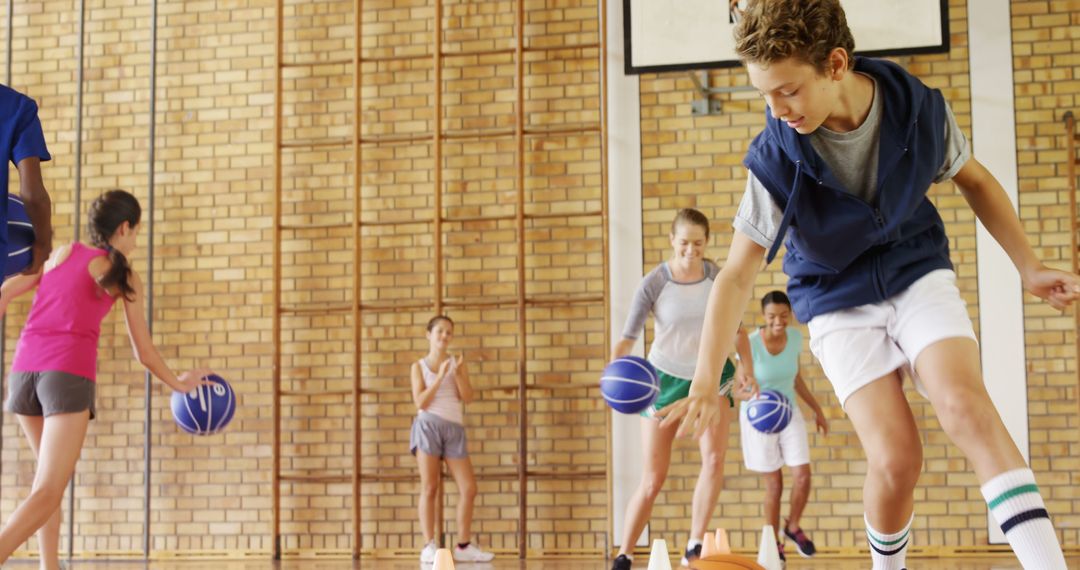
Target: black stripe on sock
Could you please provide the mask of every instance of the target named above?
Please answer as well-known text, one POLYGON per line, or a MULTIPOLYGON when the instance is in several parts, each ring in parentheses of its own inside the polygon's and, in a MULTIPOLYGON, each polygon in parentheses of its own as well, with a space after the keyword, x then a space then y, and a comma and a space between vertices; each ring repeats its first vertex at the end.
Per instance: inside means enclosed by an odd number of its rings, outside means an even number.
POLYGON ((1049 520, 1049 514, 1045 508, 1038 508, 1022 512, 1010 518, 1001 524, 1002 531, 1007 534, 1011 529, 1017 525, 1030 520, 1044 518, 1049 520))
POLYGON ((905 549, 908 543, 909 542, 905 540, 903 544, 898 548, 894 550, 890 551, 886 551, 881 549, 874 545, 872 541, 868 541, 868 543, 873 550, 880 555, 885 556, 892 556, 899 553, 905 549))

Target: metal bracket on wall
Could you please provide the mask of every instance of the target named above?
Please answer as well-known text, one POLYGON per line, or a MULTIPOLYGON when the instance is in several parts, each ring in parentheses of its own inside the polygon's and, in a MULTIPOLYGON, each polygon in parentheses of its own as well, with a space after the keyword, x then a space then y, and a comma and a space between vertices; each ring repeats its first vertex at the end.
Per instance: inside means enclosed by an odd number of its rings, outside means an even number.
POLYGON ((722 101, 712 95, 727 93, 750 91, 755 90, 751 86, 709 87, 709 73, 705 71, 689 71, 689 76, 693 82, 698 95, 691 103, 692 115, 696 116, 717 115, 723 113, 722 101))

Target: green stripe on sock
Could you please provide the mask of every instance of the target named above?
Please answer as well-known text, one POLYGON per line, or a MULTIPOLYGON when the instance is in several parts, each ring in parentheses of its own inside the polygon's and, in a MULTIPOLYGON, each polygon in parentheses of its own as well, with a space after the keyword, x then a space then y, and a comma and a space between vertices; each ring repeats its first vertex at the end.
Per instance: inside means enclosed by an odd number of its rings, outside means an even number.
POLYGON ((889 546, 897 544, 901 542, 906 539, 910 531, 910 528, 904 532, 902 536, 897 539, 893 541, 884 541, 883 539, 879 538, 867 530, 867 535, 870 539, 879 544, 883 546, 889 546))
POLYGON ((1009 490, 1003 493, 988 503, 989 508, 992 510, 1008 499, 1022 494, 1033 493, 1038 494, 1039 490, 1036 484, 1027 484, 1009 490))

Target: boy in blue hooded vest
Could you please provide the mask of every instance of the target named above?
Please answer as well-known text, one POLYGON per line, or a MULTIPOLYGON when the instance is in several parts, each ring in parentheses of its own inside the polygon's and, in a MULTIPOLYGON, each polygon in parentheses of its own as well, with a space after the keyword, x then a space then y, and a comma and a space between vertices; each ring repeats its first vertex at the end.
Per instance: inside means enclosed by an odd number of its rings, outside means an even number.
POLYGON ((51 203, 43 182, 40 163, 52 159, 47 149, 35 102, 30 98, 4 85, 0 85, 0 251, 6 255, 7 234, 8 182, 8 162, 14 163, 19 173, 19 194, 35 232, 35 242, 32 247, 32 261, 25 274, 37 273, 49 256, 52 246, 51 203))
MULTIPOLYGON (((908 373, 933 406, 946 433, 966 455, 980 481, 984 497, 1024 568, 1047 570, 1066 569, 1062 551, 1032 474, 1007 432, 983 385, 978 347, 967 311, 956 286, 943 221, 926 195, 931 184, 952 179, 977 216, 1018 267, 1025 289, 1061 310, 1080 294, 1080 278, 1047 268, 1035 257, 1004 189, 970 153, 966 141, 942 95, 889 61, 852 57, 854 43, 838 0, 759 0, 750 2, 736 30, 736 47, 753 83, 768 104, 767 125, 749 147, 744 163, 750 172, 728 259, 712 287, 700 346, 732 346, 734 332, 750 296, 763 258, 771 262, 786 235, 785 273, 789 276, 788 290, 796 316, 810 327, 811 347, 854 425, 868 459, 864 496, 865 519, 874 570, 903 569, 913 514, 913 491, 922 467, 921 440, 902 386, 902 374, 908 373)), ((666 422, 682 421, 681 431, 701 431, 718 417, 715 395, 724 351, 701 350, 689 398, 665 410, 666 422)))

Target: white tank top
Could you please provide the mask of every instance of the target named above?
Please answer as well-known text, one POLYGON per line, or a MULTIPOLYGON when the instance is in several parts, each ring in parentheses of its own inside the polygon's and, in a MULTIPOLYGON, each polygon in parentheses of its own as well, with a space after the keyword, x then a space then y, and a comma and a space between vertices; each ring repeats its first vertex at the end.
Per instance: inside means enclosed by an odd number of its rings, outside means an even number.
MULTIPOLYGON (((457 387, 456 380, 456 363, 451 355, 451 362, 449 370, 427 408, 423 409, 419 413, 429 413, 456 424, 463 425, 463 407, 457 387)), ((431 386, 437 378, 437 373, 432 371, 427 365, 426 360, 422 358, 419 362, 421 367, 425 387, 431 386)))

